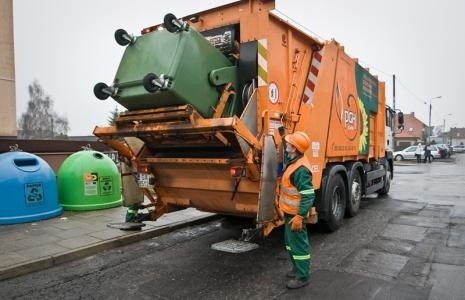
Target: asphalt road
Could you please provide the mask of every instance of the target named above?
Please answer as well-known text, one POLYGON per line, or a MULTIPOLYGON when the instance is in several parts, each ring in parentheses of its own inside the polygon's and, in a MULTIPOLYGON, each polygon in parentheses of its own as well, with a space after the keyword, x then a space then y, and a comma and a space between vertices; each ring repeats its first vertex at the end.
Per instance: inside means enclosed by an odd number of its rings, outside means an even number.
POLYGON ((210 245, 226 239, 238 237, 240 225, 246 226, 247 222, 227 219, 182 229, 163 236, 101 253, 87 258, 38 272, 0 282, 0 299, 246 299, 429 299, 463 299, 465 292, 465 197, 462 192, 465 181, 465 155, 456 155, 455 162, 436 162, 420 165, 409 163, 396 165, 394 182, 388 197, 364 199, 360 213, 354 218, 346 219, 342 228, 335 233, 329 234, 310 228, 313 262, 311 284, 299 290, 289 291, 285 288, 286 279, 285 274, 290 266, 283 245, 283 230, 275 230, 268 239, 260 241, 259 249, 241 254, 231 254, 211 250, 210 245))

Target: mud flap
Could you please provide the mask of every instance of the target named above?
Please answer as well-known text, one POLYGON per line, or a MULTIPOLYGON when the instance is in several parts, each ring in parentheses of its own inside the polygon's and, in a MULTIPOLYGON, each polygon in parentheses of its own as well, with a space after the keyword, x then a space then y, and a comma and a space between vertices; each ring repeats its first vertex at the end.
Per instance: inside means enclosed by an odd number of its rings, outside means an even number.
POLYGON ((135 171, 129 166, 125 163, 121 163, 122 183, 123 206, 128 207, 135 204, 141 204, 144 200, 144 195, 143 190, 139 187, 133 174, 135 171))
POLYGON ((260 223, 272 220, 274 213, 274 202, 275 198, 277 177, 278 155, 274 140, 272 135, 265 135, 262 154, 261 182, 259 194, 258 207, 257 222, 260 223))
POLYGON ((250 251, 258 248, 260 246, 257 244, 238 240, 230 239, 220 242, 211 245, 211 248, 214 250, 231 253, 242 253, 250 251))

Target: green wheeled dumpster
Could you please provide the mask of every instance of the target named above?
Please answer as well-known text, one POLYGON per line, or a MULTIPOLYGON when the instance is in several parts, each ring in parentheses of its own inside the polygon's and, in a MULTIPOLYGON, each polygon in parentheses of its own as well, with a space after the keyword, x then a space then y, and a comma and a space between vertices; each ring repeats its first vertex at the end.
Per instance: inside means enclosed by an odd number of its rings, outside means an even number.
MULTIPOLYGON (((158 30, 135 37, 131 37, 120 63, 113 84, 109 87, 103 83, 98 83, 94 88, 94 92, 97 98, 104 100, 110 96, 129 110, 149 109, 185 105, 191 105, 204 117, 211 117, 219 100, 223 87, 230 83, 233 90, 237 90, 237 68, 229 58, 215 47, 198 32, 194 28, 187 27, 178 31, 158 30)), ((237 114, 242 105, 235 93, 230 95, 223 112, 224 118, 237 114)), ((123 30, 123 35, 128 36, 123 30)), ((117 30, 115 37, 119 35, 117 30)))
POLYGON ((96 210, 120 206, 122 202, 121 183, 120 174, 116 165, 108 156, 100 152, 92 150, 83 150, 73 154, 64 161, 58 170, 57 179, 59 200, 64 210, 81 211, 96 210))

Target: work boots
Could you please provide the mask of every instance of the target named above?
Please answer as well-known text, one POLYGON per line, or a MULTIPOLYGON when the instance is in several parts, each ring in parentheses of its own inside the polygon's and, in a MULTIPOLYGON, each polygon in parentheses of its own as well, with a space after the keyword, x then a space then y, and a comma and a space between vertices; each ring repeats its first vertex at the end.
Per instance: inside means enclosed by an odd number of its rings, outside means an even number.
POLYGON ((286 286, 289 289, 297 289, 305 286, 309 284, 310 280, 309 279, 305 280, 300 280, 296 278, 294 278, 289 281, 286 286))

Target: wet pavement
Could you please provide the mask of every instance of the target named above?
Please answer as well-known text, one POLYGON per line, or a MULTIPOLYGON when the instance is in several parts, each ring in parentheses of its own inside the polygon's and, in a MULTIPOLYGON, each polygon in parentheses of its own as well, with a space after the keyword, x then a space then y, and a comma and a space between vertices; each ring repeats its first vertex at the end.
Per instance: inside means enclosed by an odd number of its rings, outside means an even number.
POLYGON ((28 223, 9 225, 0 225, 0 280, 43 269, 68 261, 84 257, 99 252, 160 235, 182 227, 202 222, 206 219, 214 217, 214 214, 202 212, 191 208, 164 215, 155 222, 145 222, 146 226, 139 231, 126 231, 108 228, 107 224, 111 222, 120 222, 124 220, 126 208, 122 207, 93 211, 74 212, 66 211, 59 217, 46 220, 28 223))
POLYGON ((216 221, 177 230, 160 236, 122 247, 98 253, 87 258, 59 265, 49 269, 0 282, 0 295, 17 299, 57 298, 76 299, 112 298, 129 299, 216 299, 220 298, 239 299, 387 299, 464 299, 465 289, 465 198, 462 194, 465 183, 465 155, 457 155, 455 161, 442 162, 436 161, 431 164, 400 163, 395 166, 396 175, 388 197, 370 197, 363 200, 359 215, 353 218, 345 219, 343 227, 331 234, 323 233, 310 226, 313 262, 311 280, 307 287, 294 291, 285 290, 285 274, 289 267, 288 256, 283 247, 283 231, 278 229, 268 238, 262 241, 259 249, 240 255, 227 254, 211 250, 211 244, 233 237, 238 232, 225 229, 216 221))

